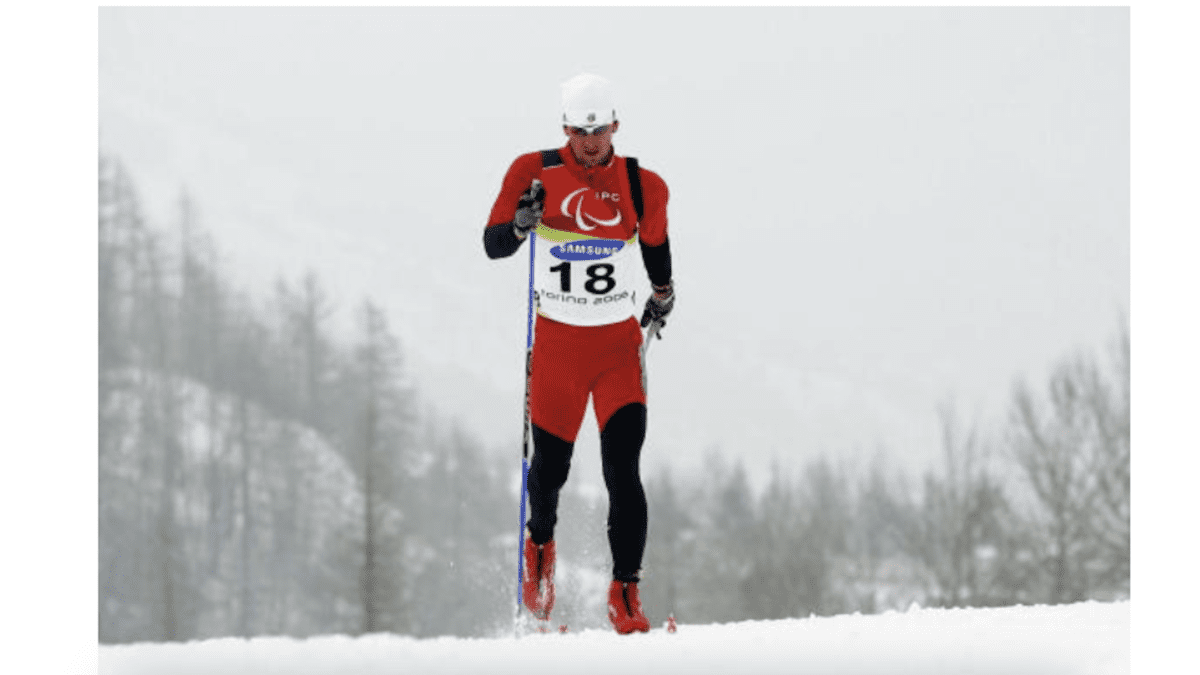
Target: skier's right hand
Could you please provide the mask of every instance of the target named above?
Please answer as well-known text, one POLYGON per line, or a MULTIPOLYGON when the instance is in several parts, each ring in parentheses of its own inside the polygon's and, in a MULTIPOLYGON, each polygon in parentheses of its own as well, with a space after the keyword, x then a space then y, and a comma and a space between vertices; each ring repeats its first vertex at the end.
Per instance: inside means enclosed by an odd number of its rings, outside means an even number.
POLYGON ((517 208, 513 223, 514 230, 518 238, 523 240, 531 229, 536 226, 542 216, 545 197, 545 192, 542 182, 538 179, 534 179, 529 189, 519 199, 517 208))

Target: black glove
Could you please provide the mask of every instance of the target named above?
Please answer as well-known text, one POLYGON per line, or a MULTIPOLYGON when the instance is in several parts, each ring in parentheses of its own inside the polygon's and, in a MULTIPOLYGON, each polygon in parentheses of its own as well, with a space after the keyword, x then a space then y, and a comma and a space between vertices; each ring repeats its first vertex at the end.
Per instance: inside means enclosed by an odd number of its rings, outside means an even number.
POLYGON ((529 189, 519 198, 517 210, 513 222, 514 230, 519 239, 523 240, 531 229, 535 227, 542 217, 544 202, 546 193, 540 179, 534 179, 529 189))
MULTIPOLYGON (((646 303, 640 322, 641 327, 645 328, 653 321, 658 322, 662 328, 666 325, 665 319, 673 309, 675 298, 672 282, 661 286, 652 284, 653 293, 646 303)), ((661 332, 659 335, 661 340, 661 332)))

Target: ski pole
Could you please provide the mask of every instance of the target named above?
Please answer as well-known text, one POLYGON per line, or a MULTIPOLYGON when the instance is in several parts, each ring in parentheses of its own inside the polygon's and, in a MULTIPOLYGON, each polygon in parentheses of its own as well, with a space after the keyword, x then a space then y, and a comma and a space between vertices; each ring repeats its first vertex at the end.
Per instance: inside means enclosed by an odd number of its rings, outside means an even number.
POLYGON ((519 536, 517 552, 518 562, 517 606, 515 610, 519 613, 522 602, 523 559, 527 481, 529 466, 529 447, 531 439, 531 418, 530 399, 532 368, 533 307, 534 301, 534 268, 536 231, 531 230, 529 235, 530 251, 527 320, 527 334, 525 378, 524 417, 522 441, 522 471, 521 475, 519 536))
POLYGON ((650 324, 644 339, 643 350, 643 354, 648 351, 651 341, 656 337, 665 323, 660 319, 654 319, 650 324))
POLYGON ((646 366, 646 354, 653 339, 657 337, 659 332, 663 325, 661 320, 656 319, 651 322, 647 331, 643 339, 643 343, 639 351, 641 369, 643 392, 648 397, 648 386, 646 366))

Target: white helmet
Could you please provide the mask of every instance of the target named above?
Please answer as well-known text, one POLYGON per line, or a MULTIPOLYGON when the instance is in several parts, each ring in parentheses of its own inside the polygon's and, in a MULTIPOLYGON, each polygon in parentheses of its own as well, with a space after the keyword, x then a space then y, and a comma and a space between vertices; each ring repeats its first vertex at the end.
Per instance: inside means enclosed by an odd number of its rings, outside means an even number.
POLYGON ((581 73, 562 84, 562 121, 564 125, 585 128, 593 128, 609 124, 616 121, 615 106, 612 85, 608 80, 600 76, 588 73, 581 73))

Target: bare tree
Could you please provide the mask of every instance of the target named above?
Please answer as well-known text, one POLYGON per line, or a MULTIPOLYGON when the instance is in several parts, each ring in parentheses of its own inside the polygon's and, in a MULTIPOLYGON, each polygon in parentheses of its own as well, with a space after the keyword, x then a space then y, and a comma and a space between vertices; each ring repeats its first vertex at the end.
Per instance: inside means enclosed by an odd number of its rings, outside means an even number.
POLYGON ((154 237, 148 237, 146 244, 142 302, 147 309, 143 329, 146 360, 141 363, 143 413, 142 420, 149 462, 158 465, 157 504, 152 548, 157 572, 154 577, 159 587, 155 623, 161 628, 160 639, 172 641, 186 638, 181 633, 179 599, 184 574, 175 511, 175 494, 181 450, 180 443, 180 407, 172 324, 171 308, 164 280, 165 261, 154 237))
POLYGON ((691 545, 690 555, 684 576, 683 588, 703 590, 679 597, 679 611, 687 620, 699 623, 740 620, 751 618, 744 606, 742 583, 749 575, 753 566, 752 547, 756 544, 754 500, 744 468, 739 461, 730 468, 716 450, 708 452, 704 484, 691 491, 684 502, 696 505, 694 511, 696 536, 691 545))
POLYGON ((1131 446, 1130 403, 1130 339, 1127 325, 1123 324, 1117 337, 1112 368, 1113 382, 1108 382, 1095 370, 1087 381, 1086 397, 1095 426, 1096 440, 1093 471, 1096 477, 1094 507, 1091 511, 1091 529, 1096 539, 1098 562, 1095 583, 1120 595, 1127 595, 1129 591, 1131 540, 1130 515, 1130 452, 1131 446))
POLYGON ((108 379, 114 369, 126 361, 128 337, 126 327, 127 316, 124 310, 128 301, 130 270, 128 264, 129 248, 132 244, 133 228, 140 218, 130 211, 130 197, 123 170, 114 160, 101 156, 99 160, 98 207, 98 350, 102 404, 108 379))
POLYGON ((197 206, 185 191, 179 198, 180 279, 178 316, 181 345, 181 371, 215 389, 228 388, 227 373, 220 368, 226 333, 228 294, 219 275, 216 248, 211 238, 200 226, 197 206))
POLYGON ((804 466, 799 486, 798 507, 803 515, 804 528, 801 534, 801 555, 807 562, 802 574, 805 600, 800 607, 800 615, 804 612, 829 615, 848 610, 845 597, 832 592, 833 561, 845 557, 849 549, 849 535, 853 510, 848 478, 844 468, 834 465, 823 455, 804 466))
POLYGON ((501 465, 486 460, 482 447, 454 422, 440 421, 429 414, 425 419, 419 451, 421 470, 412 480, 402 499, 405 511, 414 515, 404 530, 408 549, 420 553, 410 557, 403 594, 423 610, 410 621, 411 632, 420 637, 440 635, 479 635, 511 616, 511 568, 499 562, 492 547, 498 536, 508 541, 512 503, 500 477, 501 465))
POLYGON ((899 580, 895 578, 900 572, 892 566, 883 567, 885 561, 905 562, 913 548, 910 544, 920 530, 920 519, 903 474, 891 474, 882 455, 875 455, 865 474, 858 479, 851 532, 851 548, 857 562, 856 568, 860 590, 857 600, 861 611, 876 612, 881 604, 896 600, 892 596, 897 592, 907 596, 911 591, 894 588, 899 580))
POLYGON ((134 351, 133 315, 142 223, 138 200, 119 161, 101 156, 99 164, 99 273, 98 277, 99 351, 98 441, 99 539, 99 632, 101 641, 117 641, 135 637, 142 628, 139 617, 146 601, 139 560, 147 542, 140 522, 146 511, 142 504, 142 491, 134 473, 123 469, 139 460, 138 447, 131 439, 139 425, 130 410, 136 383, 126 372, 134 351))
POLYGON ((310 270, 302 277, 298 289, 293 289, 281 278, 276 284, 276 296, 283 320, 282 331, 285 345, 291 355, 289 361, 299 366, 293 380, 298 386, 301 419, 318 430, 329 431, 329 421, 327 413, 328 393, 331 376, 333 345, 327 334, 326 324, 336 310, 315 271, 310 270))
POLYGON ((348 411, 351 428, 352 455, 359 470, 364 500, 362 558, 360 593, 363 610, 362 633, 386 629, 406 630, 408 623, 396 580, 402 575, 403 536, 393 523, 403 514, 398 509, 412 420, 411 393, 402 381, 402 359, 398 341, 390 332, 385 315, 371 300, 365 300, 358 313, 363 338, 355 352, 354 390, 348 411))
POLYGON ((650 504, 648 538, 643 567, 652 583, 646 584, 641 596, 647 616, 654 622, 664 620, 667 616, 678 612, 684 579, 689 543, 695 539, 695 521, 684 507, 670 468, 665 468, 654 480, 648 481, 646 488, 647 499, 650 504))
POLYGON ((995 565, 984 565, 1007 548, 1004 523, 1007 519, 1007 502, 998 482, 989 470, 977 429, 973 427, 964 432, 960 429, 953 403, 944 403, 939 411, 942 427, 943 475, 926 474, 920 531, 914 551, 937 581, 937 599, 946 606, 995 604, 1003 591, 995 586, 995 565))
POLYGON ((1046 535, 1039 540, 1036 555, 1041 569, 1049 578, 1049 601, 1057 603, 1086 599, 1089 589, 1084 565, 1091 541, 1090 511, 1096 498, 1093 447, 1089 447, 1089 424, 1086 395, 1083 387, 1091 368, 1081 357, 1057 367, 1052 376, 1049 387, 1049 410, 1043 409, 1028 388, 1018 383, 1014 393, 1013 453, 1041 508, 1038 515, 1045 524, 1046 535))
POLYGON ((1126 327, 1118 335, 1111 382, 1094 358, 1080 353, 1058 365, 1050 378, 1047 405, 1037 400, 1025 385, 1018 384, 1014 393, 1012 444, 1014 455, 1040 507, 1037 514, 1046 524, 1047 534, 1038 541, 1037 559, 1049 585, 1049 599, 1055 603, 1079 600, 1101 593, 1118 596, 1128 593, 1130 546, 1130 425, 1129 336, 1126 327))
POLYGON ((755 546, 750 550, 753 560, 749 573, 741 581, 742 601, 749 615, 755 619, 795 617, 808 608, 820 606, 823 590, 814 591, 814 581, 823 586, 827 567, 821 541, 805 537, 812 514, 804 511, 798 497, 796 486, 784 476, 779 464, 772 465, 772 479, 760 501, 754 531, 755 546))

